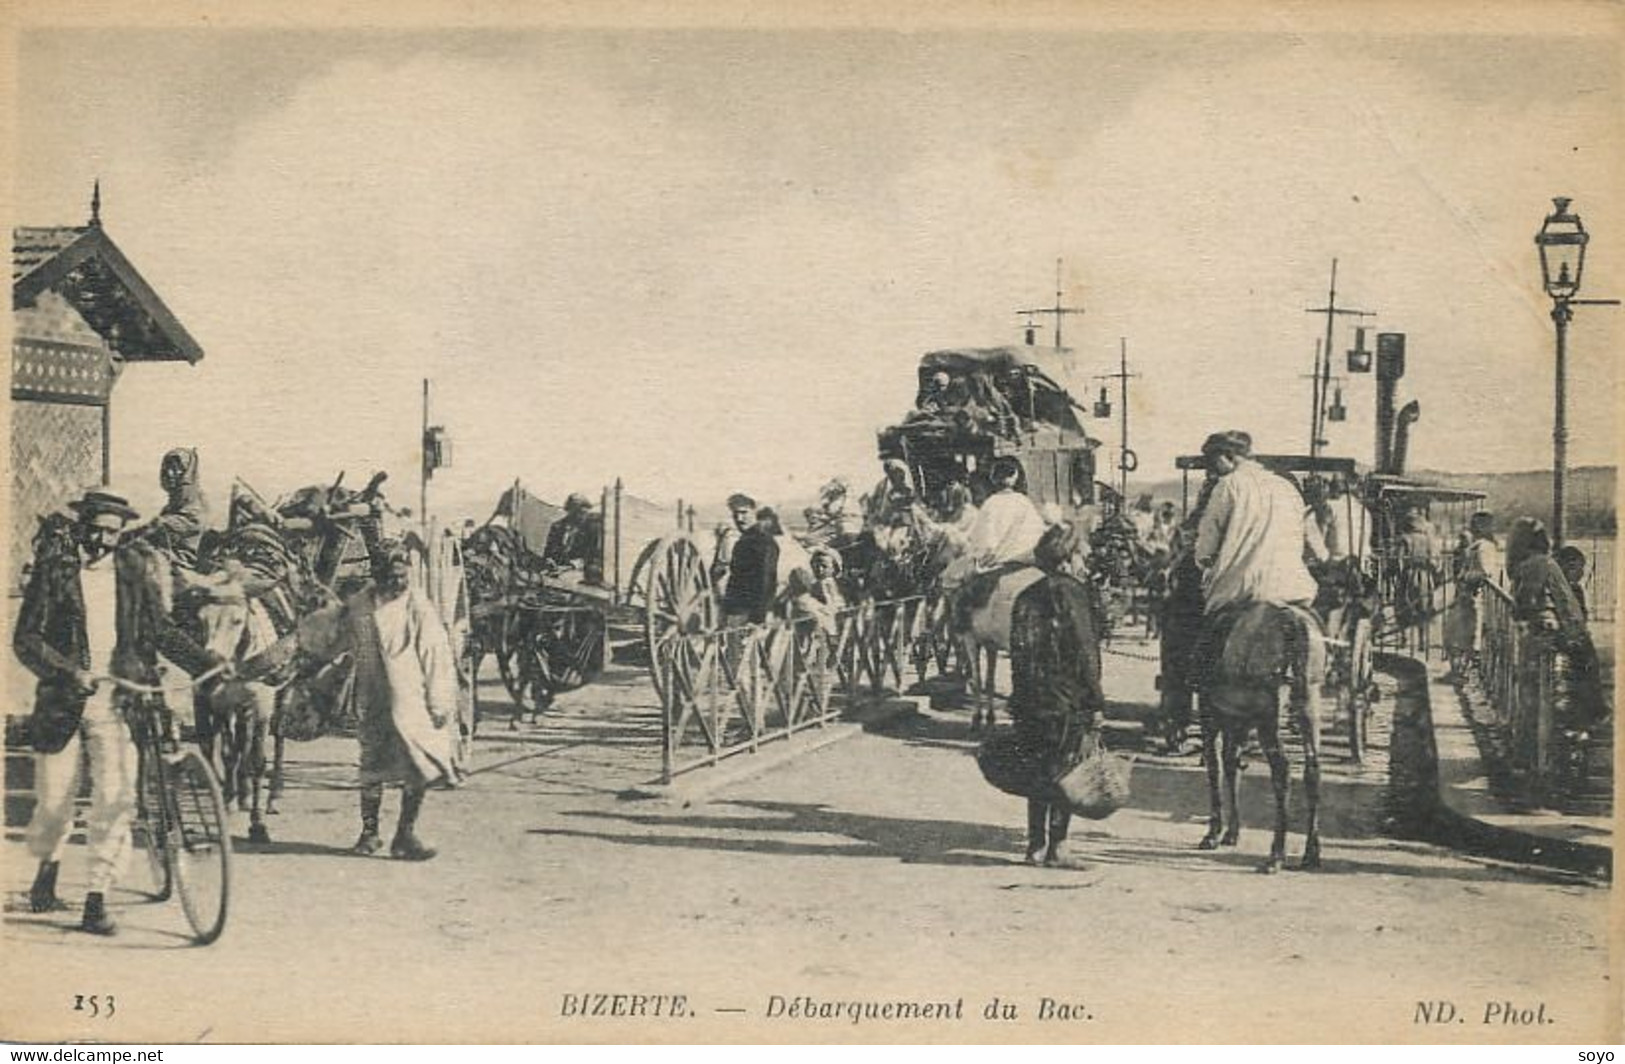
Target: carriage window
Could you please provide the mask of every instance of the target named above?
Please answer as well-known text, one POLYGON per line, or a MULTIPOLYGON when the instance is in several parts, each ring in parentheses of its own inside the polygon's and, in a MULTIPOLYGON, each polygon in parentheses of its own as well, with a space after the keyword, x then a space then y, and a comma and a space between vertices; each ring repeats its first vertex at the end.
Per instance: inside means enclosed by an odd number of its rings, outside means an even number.
POLYGON ((1086 506, 1094 503, 1094 462, 1092 453, 1086 450, 1073 453, 1070 464, 1070 496, 1074 506, 1086 506))

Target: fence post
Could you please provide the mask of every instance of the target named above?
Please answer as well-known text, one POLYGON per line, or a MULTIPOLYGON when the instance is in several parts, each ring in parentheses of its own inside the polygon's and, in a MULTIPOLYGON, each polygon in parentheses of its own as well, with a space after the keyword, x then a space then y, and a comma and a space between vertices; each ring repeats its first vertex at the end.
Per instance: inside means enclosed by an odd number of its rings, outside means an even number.
MULTIPOLYGON (((674 733, 675 725, 671 708, 671 699, 673 692, 672 677, 666 676, 666 683, 660 685, 660 696, 662 715, 662 781, 669 785, 672 781, 677 738, 674 733)), ((654 657, 652 666, 658 674, 663 667, 661 660, 662 648, 657 646, 652 649, 654 657)))

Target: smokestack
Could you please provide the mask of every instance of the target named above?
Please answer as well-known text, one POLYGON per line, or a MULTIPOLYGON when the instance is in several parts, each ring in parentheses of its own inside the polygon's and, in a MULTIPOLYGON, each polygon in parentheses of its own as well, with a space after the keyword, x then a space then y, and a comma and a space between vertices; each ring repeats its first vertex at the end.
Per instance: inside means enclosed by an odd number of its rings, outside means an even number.
POLYGON ((1392 473, 1395 423, 1395 407, 1397 384, 1405 370, 1405 333, 1380 333, 1377 338, 1376 423, 1375 427, 1376 437, 1373 469, 1379 473, 1392 473))
POLYGON ((1412 426, 1420 417, 1419 401, 1411 400, 1398 413, 1390 459, 1389 473, 1399 477, 1404 474, 1407 461, 1409 438, 1412 426))

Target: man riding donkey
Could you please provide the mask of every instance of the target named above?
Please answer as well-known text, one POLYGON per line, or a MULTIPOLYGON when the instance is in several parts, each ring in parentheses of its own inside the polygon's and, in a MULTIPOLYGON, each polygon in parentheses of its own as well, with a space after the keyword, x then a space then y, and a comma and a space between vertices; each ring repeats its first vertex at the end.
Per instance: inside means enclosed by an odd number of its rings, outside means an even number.
POLYGON ((970 664, 969 691, 978 702, 973 712, 972 731, 980 729, 984 717, 993 724, 992 694, 994 689, 997 652, 1009 649, 1009 612, 1017 595, 1043 574, 1034 568, 1035 549, 1049 527, 1034 503, 1018 489, 1022 470, 1014 458, 1000 457, 994 461, 989 478, 993 490, 978 510, 968 532, 966 554, 945 569, 941 582, 952 597, 951 627, 960 640, 970 664))
POLYGON ((91 490, 69 505, 77 519, 46 518, 35 541, 35 560, 14 634, 16 657, 39 678, 29 734, 36 753, 36 807, 27 834, 29 852, 40 862, 30 892, 30 909, 39 914, 68 908, 57 896, 58 867, 73 824, 81 745, 89 750, 92 802, 86 826, 89 873, 81 930, 111 936, 117 929, 106 908, 106 896, 116 883, 131 848, 131 819, 136 807, 137 751, 125 711, 133 695, 112 683, 113 676, 145 685, 157 683, 159 653, 193 675, 230 668, 224 660, 199 646, 171 620, 168 563, 145 542, 122 540, 125 528, 137 515, 124 498, 105 490, 91 490))
POLYGON ((1308 815, 1304 865, 1311 868, 1320 862, 1316 810, 1319 782, 1316 690, 1324 664, 1324 634, 1311 606, 1318 589, 1304 558, 1326 559, 1318 531, 1306 518, 1304 501, 1293 483, 1253 461, 1251 435, 1233 430, 1211 434, 1201 449, 1215 480, 1198 527, 1194 559, 1203 571, 1205 622, 1193 653, 1214 811, 1202 848, 1235 844, 1239 829, 1235 792, 1242 741, 1255 726, 1271 769, 1277 808, 1276 830, 1266 870, 1273 871, 1284 863, 1288 763, 1278 737, 1278 701, 1281 684, 1291 683, 1291 705, 1303 738, 1308 815), (1231 819, 1228 832, 1223 830, 1216 758, 1220 733, 1225 738, 1224 769, 1231 819))

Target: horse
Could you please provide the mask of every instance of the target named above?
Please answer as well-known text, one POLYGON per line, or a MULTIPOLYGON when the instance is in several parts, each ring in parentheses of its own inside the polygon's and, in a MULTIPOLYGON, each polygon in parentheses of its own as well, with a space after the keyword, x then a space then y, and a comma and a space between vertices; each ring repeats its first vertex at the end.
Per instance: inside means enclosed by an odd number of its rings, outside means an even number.
POLYGON ((1210 818, 1199 848, 1205 850, 1237 845, 1240 831, 1238 792, 1242 745, 1255 728, 1270 769, 1275 802, 1274 830, 1269 855, 1259 871, 1272 874, 1285 867, 1290 767, 1280 739, 1281 687, 1290 688, 1289 707, 1303 742, 1306 803, 1306 839, 1300 867, 1308 871, 1321 866, 1318 818, 1320 729, 1319 688, 1326 666, 1325 635, 1318 617, 1306 608, 1255 603, 1242 608, 1210 667, 1199 694, 1199 714, 1210 799, 1210 818), (1223 784, 1221 795, 1219 746, 1222 738, 1223 784))

